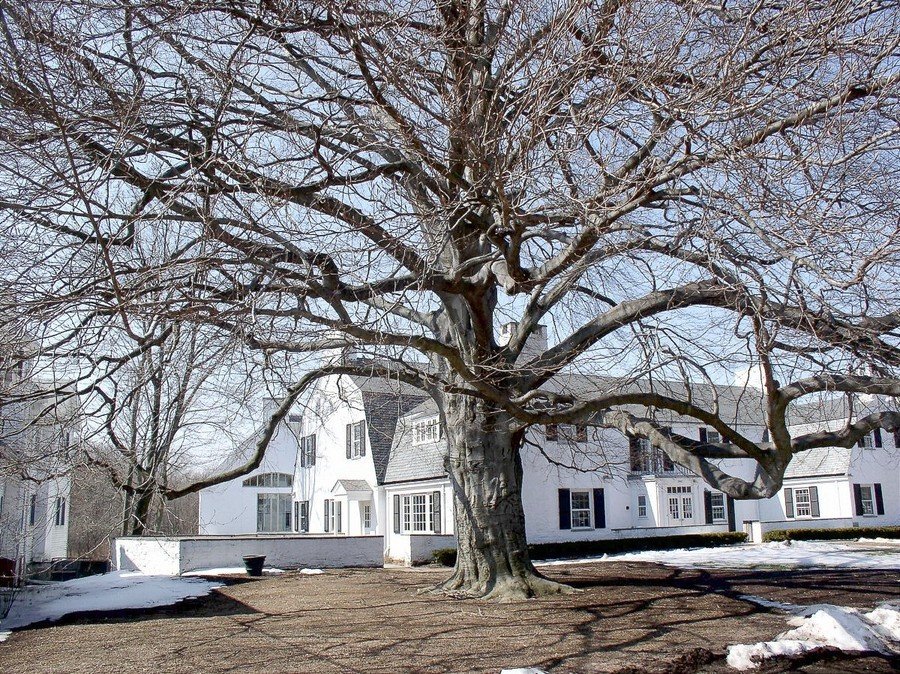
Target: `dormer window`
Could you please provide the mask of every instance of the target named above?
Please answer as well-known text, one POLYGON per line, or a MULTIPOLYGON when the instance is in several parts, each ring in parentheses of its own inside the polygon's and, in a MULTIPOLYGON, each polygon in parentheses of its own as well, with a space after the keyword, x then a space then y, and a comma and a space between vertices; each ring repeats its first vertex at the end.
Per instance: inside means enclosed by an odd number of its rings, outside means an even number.
POLYGON ((699 435, 701 443, 718 444, 722 442, 722 437, 718 431, 707 427, 701 427, 699 430, 699 435))
POLYGON ((437 442, 442 435, 439 419, 436 417, 415 422, 413 426, 413 444, 418 445, 437 442))

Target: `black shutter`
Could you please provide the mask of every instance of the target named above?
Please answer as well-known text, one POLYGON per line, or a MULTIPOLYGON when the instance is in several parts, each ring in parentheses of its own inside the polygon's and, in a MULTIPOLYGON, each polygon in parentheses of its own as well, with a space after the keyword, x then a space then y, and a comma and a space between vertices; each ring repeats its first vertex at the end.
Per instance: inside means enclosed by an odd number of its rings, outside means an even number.
POLYGON ((706 524, 713 524, 713 519, 712 493, 708 490, 704 490, 704 504, 705 512, 706 524))
POLYGON ((432 513, 433 533, 438 534, 442 534, 442 521, 441 523, 442 516, 441 503, 442 491, 437 490, 432 493, 432 513))
POLYGON ((708 441, 708 437, 707 428, 703 427, 699 427, 699 438, 701 443, 707 443, 708 441))
POLYGON ((726 500, 727 504, 727 508, 728 530, 731 532, 737 531, 735 509, 734 510, 735 499, 729 495, 726 500))
POLYGON ((809 489, 811 512, 812 517, 820 517, 820 514, 818 496, 817 487, 811 486, 809 489))
POLYGON ((309 453, 308 466, 315 466, 316 462, 316 435, 311 435, 309 438, 309 453))
POLYGON ((346 424, 346 458, 349 459, 352 457, 352 438, 353 424, 346 424))
POLYGON ((324 504, 324 530, 327 534, 330 530, 330 499, 325 499, 324 504))
POLYGON ((562 530, 567 530, 571 529, 571 514, 570 489, 558 489, 559 505, 559 528, 562 530))
POLYGON ((794 511, 793 490, 790 488, 784 488, 785 513, 787 518, 794 518, 794 511))
POLYGON ((885 512, 882 492, 882 488, 880 483, 874 483, 874 490, 876 506, 876 513, 879 515, 884 515, 885 512))
POLYGON ((855 516, 862 516, 864 513, 863 508, 861 486, 860 484, 853 484, 853 492, 855 511, 855 516))
POLYGON ((393 515, 394 533, 400 534, 401 523, 400 500, 400 495, 393 495, 393 515))
POLYGON ((594 526, 599 529, 606 527, 605 512, 604 489, 600 488, 593 489, 594 511, 594 526))
POLYGON ((359 422, 359 435, 360 451, 359 456, 366 456, 366 423, 364 419, 363 421, 359 422))
POLYGON ((874 437, 874 447, 879 448, 883 448, 883 443, 882 436, 880 428, 876 428, 873 433, 874 437))
POLYGON ((865 446, 865 441, 866 435, 864 435, 859 438, 857 442, 857 446, 860 448, 864 448, 865 446))
POLYGON ((766 443, 770 442, 770 436, 769 429, 765 428, 762 435, 762 442, 766 443))

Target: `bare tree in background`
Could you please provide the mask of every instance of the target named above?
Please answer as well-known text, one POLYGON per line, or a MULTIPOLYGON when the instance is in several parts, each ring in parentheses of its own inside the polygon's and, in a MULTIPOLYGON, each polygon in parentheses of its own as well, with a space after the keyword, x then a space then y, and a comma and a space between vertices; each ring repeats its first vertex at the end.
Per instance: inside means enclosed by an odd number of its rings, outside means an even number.
MULTIPOLYGON (((94 431, 94 442, 88 445, 87 462, 105 469, 111 481, 123 495, 122 535, 139 536, 160 530, 166 507, 159 502, 160 497, 170 498, 198 477, 195 464, 200 458, 190 450, 212 443, 218 435, 219 451, 227 450, 230 444, 224 424, 229 416, 222 414, 226 389, 231 388, 233 398, 249 393, 249 387, 239 385, 234 389, 226 367, 230 351, 228 342, 209 340, 198 326, 183 322, 168 325, 144 326, 142 332, 164 334, 162 338, 126 358, 110 360, 120 366, 103 378, 84 402, 85 413, 100 424, 94 431), (157 521, 151 521, 151 511, 157 521)), ((136 345, 118 330, 118 336, 134 349, 136 345)), ((119 345, 119 353, 129 353, 119 345)))
POLYGON ((849 446, 874 427, 897 428, 897 412, 866 414, 841 430, 791 437, 785 418, 791 403, 818 392, 900 395, 896 264, 898 249, 898 12, 869 2, 677 2, 461 0, 380 3, 284 2, 242 3, 3 0, 0 69, 0 200, 6 233, 4 279, 17 293, 17 309, 54 326, 56 359, 103 327, 108 317, 160 316, 210 325, 266 355, 300 359, 327 349, 351 348, 368 358, 328 362, 292 382, 269 424, 268 435, 309 383, 326 374, 392 376, 433 395, 447 426, 459 552, 457 567, 443 590, 505 599, 562 590, 536 573, 528 557, 521 499, 520 448, 530 425, 587 422, 653 440, 671 459, 735 498, 766 498, 778 491, 791 455, 814 447, 849 446), (694 382, 743 366, 757 367, 771 442, 757 445, 694 382), (666 431, 659 414, 685 414, 719 431, 722 443, 707 444, 666 431), (724 473, 716 458, 752 459, 759 468, 750 481, 724 473), (540 354, 526 347, 541 324, 549 325, 555 344, 540 354), (592 388, 566 386, 570 372, 602 373, 592 388))

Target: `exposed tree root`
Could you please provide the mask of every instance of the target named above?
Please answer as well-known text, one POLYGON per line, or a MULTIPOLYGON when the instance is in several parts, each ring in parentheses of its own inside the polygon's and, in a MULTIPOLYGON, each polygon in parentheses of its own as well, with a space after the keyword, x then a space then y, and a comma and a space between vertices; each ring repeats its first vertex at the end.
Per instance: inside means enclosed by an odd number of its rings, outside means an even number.
POLYGON ((520 601, 534 598, 577 593, 582 590, 546 578, 536 573, 519 576, 508 575, 488 580, 467 581, 465 573, 455 573, 452 577, 434 587, 420 590, 420 593, 467 599, 474 598, 502 602, 520 601))

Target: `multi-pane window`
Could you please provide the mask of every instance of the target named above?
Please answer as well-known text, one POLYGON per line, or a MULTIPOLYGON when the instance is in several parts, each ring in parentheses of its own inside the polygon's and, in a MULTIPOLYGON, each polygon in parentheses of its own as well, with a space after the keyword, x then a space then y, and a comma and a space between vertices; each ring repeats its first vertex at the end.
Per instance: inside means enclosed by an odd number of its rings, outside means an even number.
POLYGON ((714 522, 725 521, 726 517, 725 502, 724 494, 720 493, 711 493, 710 498, 712 510, 712 518, 714 522))
POLYGON ((364 503, 362 510, 363 530, 370 530, 372 526, 371 509, 371 503, 364 503))
POLYGON ((56 497, 55 517, 54 521, 56 526, 61 526, 65 525, 66 511, 66 499, 63 497, 56 497))
POLYGON ((648 514, 647 509, 647 495, 638 495, 637 500, 637 516, 640 518, 646 518, 648 514))
POLYGON ((342 525, 343 521, 342 516, 342 501, 335 499, 325 499, 324 504, 324 527, 326 532, 342 533, 343 528, 342 525))
POLYGON ((294 501, 294 530, 301 533, 307 533, 309 530, 309 501, 294 501))
POLYGON ((417 494, 412 496, 412 521, 411 530, 419 532, 427 530, 427 495, 423 494, 417 494))
POLYGON ((810 492, 808 488, 798 488, 793 490, 793 494, 795 511, 797 517, 811 516, 811 505, 810 492))
POLYGON ((653 449, 649 440, 645 438, 633 438, 631 443, 630 452, 630 463, 632 472, 653 472, 653 449))
POLYGON ((591 496, 590 491, 575 491, 574 489, 571 493, 571 525, 573 529, 582 528, 591 528, 591 496))
POLYGON ((438 418, 433 418, 416 422, 413 427, 413 444, 417 445, 437 442, 440 438, 440 423, 438 418))
POLYGON ((716 444, 721 443, 721 435, 717 430, 709 429, 707 431, 707 442, 709 443, 716 444))
POLYGON ((282 488, 287 488, 292 486, 292 476, 284 473, 265 473, 253 476, 243 480, 242 487, 282 488))
POLYGON ((874 515, 875 513, 873 490, 871 485, 859 485, 860 502, 862 507, 862 515, 874 515))
POLYGON ((402 533, 428 533, 441 532, 441 522, 434 519, 441 516, 439 492, 424 493, 395 496, 395 504, 399 504, 400 514, 399 520, 394 520, 402 533))
POLYGON ((299 442, 300 462, 300 467, 310 467, 315 465, 316 461, 316 434, 312 434, 307 436, 301 437, 299 442))
POLYGON ((668 502, 670 518, 674 520, 688 520, 693 519, 693 499, 692 488, 689 486, 676 486, 672 487, 667 487, 668 502))
POLYGON ((356 458, 365 456, 366 447, 365 442, 365 421, 364 420, 346 425, 346 458, 356 458))
POLYGON ((289 532, 291 528, 291 494, 277 494, 259 493, 257 497, 257 532, 289 532))
POLYGON ((867 434, 858 439, 858 447, 868 449, 872 449, 874 445, 873 444, 873 438, 871 434, 867 434))

